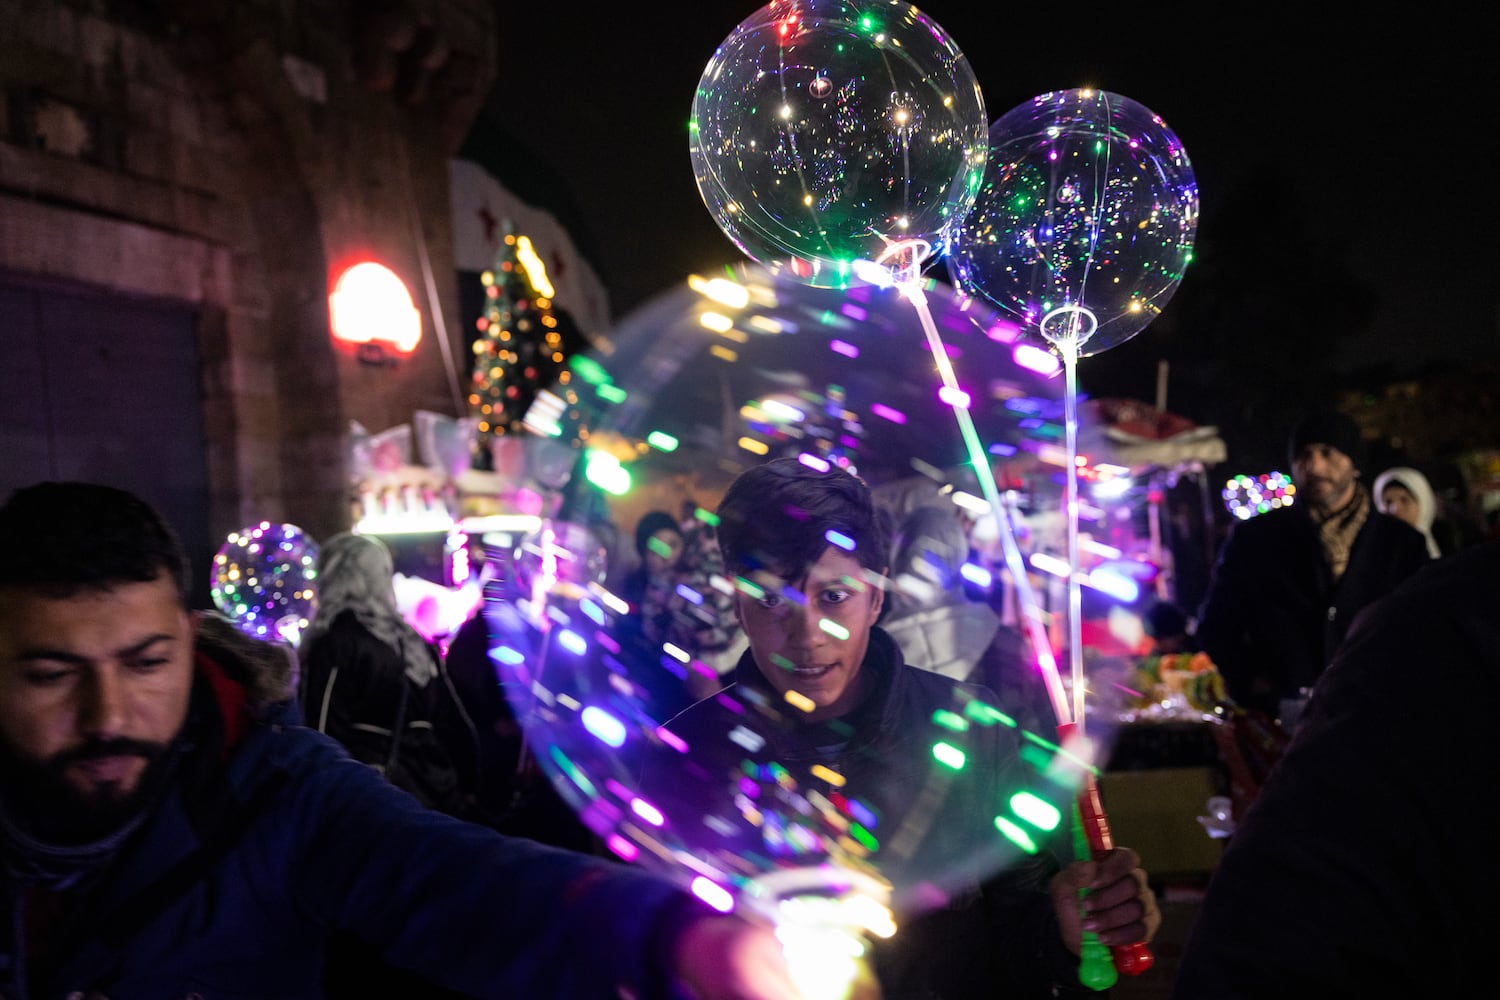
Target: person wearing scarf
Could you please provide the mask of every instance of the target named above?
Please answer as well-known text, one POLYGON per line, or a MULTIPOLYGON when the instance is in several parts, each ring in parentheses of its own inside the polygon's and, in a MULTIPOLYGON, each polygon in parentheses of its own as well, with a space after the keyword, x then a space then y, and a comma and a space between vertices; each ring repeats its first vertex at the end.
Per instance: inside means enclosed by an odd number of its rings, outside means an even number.
POLYGON ((1365 448, 1360 430, 1351 418, 1333 409, 1309 412, 1293 429, 1288 440, 1288 457, 1296 490, 1293 503, 1235 524, 1219 552, 1195 633, 1199 645, 1220 669, 1233 703, 1273 718, 1301 703, 1337 650, 1356 614, 1429 562, 1425 541, 1415 528, 1376 510, 1360 477, 1365 448))
POLYGON ((301 700, 306 723, 342 743, 354 758, 370 765, 427 806, 465 817, 476 785, 477 737, 443 671, 437 651, 400 615, 394 588, 394 565, 390 551, 380 539, 347 532, 333 537, 319 548, 316 612, 299 646, 303 667, 301 700))

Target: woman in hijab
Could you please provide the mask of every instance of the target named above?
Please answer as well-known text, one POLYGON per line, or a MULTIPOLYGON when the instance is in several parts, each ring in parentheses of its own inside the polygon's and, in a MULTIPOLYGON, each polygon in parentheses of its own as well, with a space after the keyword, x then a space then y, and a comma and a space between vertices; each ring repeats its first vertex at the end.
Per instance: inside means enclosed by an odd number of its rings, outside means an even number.
POLYGON ((1393 467, 1381 473, 1376 479, 1372 490, 1377 508, 1382 512, 1397 517, 1421 531, 1424 536, 1429 554, 1434 559, 1443 555, 1432 531, 1437 512, 1436 496, 1426 477, 1417 469, 1406 467, 1393 467))
POLYGON ((345 533, 329 539, 319 550, 316 615, 301 639, 301 701, 305 722, 342 743, 353 758, 372 766, 430 807, 459 816, 466 814, 477 779, 477 737, 442 667, 438 653, 400 614, 395 597, 393 560, 387 547, 376 537, 345 533))
POLYGON ((896 641, 910 665, 956 679, 987 686, 1000 698, 998 707, 1017 720, 1023 729, 1056 739, 1056 718, 1039 671, 1027 668, 1031 659, 1021 634, 1002 623, 1000 615, 986 603, 968 598, 961 569, 969 556, 968 534, 951 502, 920 506, 906 512, 895 528, 890 560, 890 584, 879 625, 896 641))

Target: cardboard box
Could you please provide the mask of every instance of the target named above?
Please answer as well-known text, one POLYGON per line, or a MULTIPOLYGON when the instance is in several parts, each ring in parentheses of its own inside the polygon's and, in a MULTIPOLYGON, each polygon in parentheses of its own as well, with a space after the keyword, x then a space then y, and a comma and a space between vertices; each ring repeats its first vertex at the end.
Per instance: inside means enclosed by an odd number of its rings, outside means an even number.
POLYGON ((1216 867, 1225 841, 1211 838, 1197 817, 1207 813, 1207 800, 1216 794, 1214 772, 1206 766, 1103 772, 1097 782, 1114 843, 1134 849, 1154 882, 1203 882, 1216 867))

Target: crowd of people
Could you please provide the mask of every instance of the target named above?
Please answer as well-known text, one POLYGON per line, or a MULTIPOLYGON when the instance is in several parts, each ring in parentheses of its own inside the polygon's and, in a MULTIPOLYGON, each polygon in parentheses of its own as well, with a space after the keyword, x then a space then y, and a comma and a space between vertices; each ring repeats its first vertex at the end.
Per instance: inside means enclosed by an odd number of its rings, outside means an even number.
MULTIPOLYGON (((483 607, 441 648, 407 624, 396 604, 391 553, 375 536, 338 534, 319 549, 317 614, 296 648, 249 639, 222 616, 189 607, 185 556, 171 528, 137 495, 96 483, 42 483, 15 492, 0 508, 0 843, 12 930, 0 938, 0 997, 172 995, 357 996, 392 988, 408 996, 791 998, 801 995, 774 930, 757 917, 719 915, 667 878, 614 858, 553 785, 496 670, 483 607)), ((922 885, 923 899, 896 897, 902 931, 870 953, 871 997, 1084 996, 1079 957, 1088 939, 1113 947, 1150 941, 1161 922, 1150 877, 1129 845, 1078 856, 1067 834, 1022 857, 994 835, 993 801, 1039 780, 1022 747, 1057 745, 1058 721, 1027 641, 996 594, 976 594, 960 570, 972 556, 966 519, 946 500, 888 509, 858 476, 778 458, 742 472, 715 507, 645 513, 634 527, 635 565, 611 573, 627 609, 616 638, 627 650, 673 650, 645 689, 667 733, 697 750, 685 769, 641 775, 658 802, 692 800, 703 823, 740 793, 747 738, 774 749, 783 788, 837 795, 830 772, 860 788, 902 848, 880 856, 897 888, 922 885), (921 746, 932 718, 980 702, 1011 721, 956 736, 968 765, 950 775, 921 746), (902 877, 939 868, 945 881, 902 877)), ((1440 980, 1460 988, 1476 967, 1480 909, 1494 884, 1445 848, 1463 825, 1423 822, 1455 808, 1460 785, 1482 792, 1487 755, 1446 756, 1461 726, 1435 730, 1442 699, 1413 690, 1412 675, 1480 697, 1492 686, 1499 633, 1481 609, 1500 581, 1500 542, 1465 543, 1446 531, 1435 491, 1417 468, 1393 465, 1365 486, 1366 448, 1352 420, 1317 410, 1292 429, 1287 448, 1299 502, 1234 525, 1222 543, 1201 608, 1158 601, 1143 614, 1156 653, 1202 651, 1222 674, 1225 707, 1284 730, 1290 743, 1227 845, 1181 968, 1178 997, 1260 997, 1280 983, 1322 984, 1318 996, 1363 995, 1365 983, 1415 993, 1440 980)), ((716 835, 749 858, 769 850, 755 829, 730 836, 716 835)), ((1478 829, 1495 809, 1478 794, 1478 829)))

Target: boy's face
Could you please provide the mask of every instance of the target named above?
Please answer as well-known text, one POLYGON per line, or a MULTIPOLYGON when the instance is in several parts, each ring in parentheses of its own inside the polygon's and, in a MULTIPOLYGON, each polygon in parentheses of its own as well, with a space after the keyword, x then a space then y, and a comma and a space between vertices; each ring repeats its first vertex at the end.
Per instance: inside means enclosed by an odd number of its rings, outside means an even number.
POLYGON ((757 666, 769 683, 812 722, 843 716, 857 704, 861 695, 860 674, 869 640, 869 631, 878 618, 885 593, 864 581, 864 569, 854 555, 830 545, 801 579, 788 579, 766 571, 756 571, 748 578, 763 592, 759 597, 738 589, 735 599, 736 610, 757 666))

